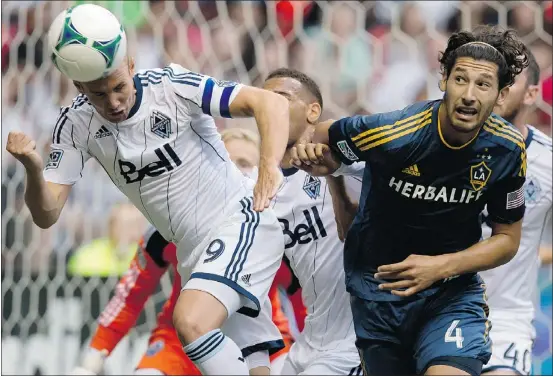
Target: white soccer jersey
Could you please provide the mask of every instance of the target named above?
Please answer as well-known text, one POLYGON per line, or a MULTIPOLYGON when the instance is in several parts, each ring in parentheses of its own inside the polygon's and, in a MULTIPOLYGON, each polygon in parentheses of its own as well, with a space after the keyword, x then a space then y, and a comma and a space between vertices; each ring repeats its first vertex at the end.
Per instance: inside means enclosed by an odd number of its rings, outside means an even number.
POLYGON ((320 350, 335 348, 342 350, 350 348, 356 353, 354 344, 355 336, 349 298, 350 294, 346 292, 343 264, 343 244, 338 237, 331 195, 325 177, 312 177, 304 171, 293 168, 284 171, 284 181, 272 203, 273 208, 283 228, 286 255, 291 262, 291 266, 301 285, 303 302, 307 309, 304 330, 297 341, 304 341, 312 348, 320 350))
POLYGON ((116 185, 161 233, 166 240, 179 243, 179 249, 192 251, 198 244, 226 215, 241 211, 239 199, 251 194, 252 181, 242 175, 230 159, 211 116, 230 117, 229 106, 241 88, 239 84, 215 80, 208 76, 191 72, 176 64, 172 64, 164 68, 141 71, 135 74, 136 102, 128 119, 117 124, 111 123, 98 114, 84 95, 77 96, 70 107, 63 108, 54 129, 52 150, 44 171, 45 180, 62 184, 73 184, 80 178, 85 162, 91 157, 96 159, 116 185))
MULTIPOLYGON (((508 263, 492 270, 482 272, 481 275, 486 283, 491 318, 516 318, 518 323, 524 322, 524 327, 531 330, 531 324, 534 314, 533 301, 537 288, 537 276, 539 265, 538 253, 540 242, 546 233, 551 234, 552 196, 552 146, 550 138, 532 126, 528 126, 529 133, 526 140, 527 160, 527 170, 525 186, 525 195, 526 209, 522 227, 522 236, 519 249, 515 257, 508 263)), ((490 237, 491 229, 485 224, 483 230, 483 238, 490 237)))

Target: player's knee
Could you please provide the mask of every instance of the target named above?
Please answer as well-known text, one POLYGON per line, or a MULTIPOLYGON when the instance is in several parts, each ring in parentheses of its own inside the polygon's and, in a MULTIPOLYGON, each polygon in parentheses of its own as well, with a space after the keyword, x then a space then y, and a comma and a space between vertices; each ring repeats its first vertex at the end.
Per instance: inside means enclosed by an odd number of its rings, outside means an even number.
POLYGON ((205 292, 193 290, 183 290, 180 295, 173 312, 173 324, 176 330, 180 340, 183 345, 188 345, 203 335, 210 331, 221 327, 227 316, 226 308, 219 301, 209 294, 205 292))

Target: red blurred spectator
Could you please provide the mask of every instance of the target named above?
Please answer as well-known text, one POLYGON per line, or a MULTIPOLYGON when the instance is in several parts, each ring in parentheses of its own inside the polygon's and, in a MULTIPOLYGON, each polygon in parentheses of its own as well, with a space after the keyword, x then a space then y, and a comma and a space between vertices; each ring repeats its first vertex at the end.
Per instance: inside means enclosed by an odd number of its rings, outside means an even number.
POLYGON ((313 1, 286 1, 282 0, 277 2, 276 5, 277 22, 283 37, 287 37, 289 33, 293 31, 294 27, 294 22, 295 12, 302 12, 304 17, 307 15, 314 5, 313 1))

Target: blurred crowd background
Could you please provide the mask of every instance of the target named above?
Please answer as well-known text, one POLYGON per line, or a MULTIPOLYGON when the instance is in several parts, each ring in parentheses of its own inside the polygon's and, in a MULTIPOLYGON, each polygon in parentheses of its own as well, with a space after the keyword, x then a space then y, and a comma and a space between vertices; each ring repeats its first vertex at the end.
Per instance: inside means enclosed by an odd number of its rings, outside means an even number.
MULTIPOLYGON (((314 77, 321 88, 326 108, 324 118, 395 110, 415 101, 442 97, 438 88, 439 66, 437 59, 451 33, 483 24, 498 24, 516 29, 523 40, 535 54, 542 73, 541 98, 529 122, 551 135, 553 8, 548 1, 248 1, 95 1, 111 10, 123 21, 137 69, 160 67, 170 62, 178 63, 191 70, 253 85, 260 85, 269 71, 284 66, 299 69, 314 77)), ((7 134, 12 129, 22 130, 34 138, 46 158, 59 107, 70 104, 77 90, 55 70, 49 59, 45 37, 50 23, 57 14, 76 2, 60 1, 2 1, 2 251, 2 298, 17 283, 22 291, 32 283, 41 289, 41 281, 74 275, 115 276, 133 254, 133 245, 146 225, 144 218, 131 207, 124 205, 125 200, 95 161, 89 161, 82 179, 75 187, 58 223, 47 231, 34 226, 24 203, 24 170, 5 150, 7 134), (80 271, 74 256, 89 250, 102 250, 106 268, 93 271, 80 271)), ((546 320, 551 320, 550 272, 541 287, 546 320)), ((550 323, 543 330, 548 333, 540 368, 551 371, 550 323)), ((218 128, 242 127, 256 129, 250 120, 218 120, 218 128)), ((20 311, 3 315, 3 323, 16 324, 20 311)))

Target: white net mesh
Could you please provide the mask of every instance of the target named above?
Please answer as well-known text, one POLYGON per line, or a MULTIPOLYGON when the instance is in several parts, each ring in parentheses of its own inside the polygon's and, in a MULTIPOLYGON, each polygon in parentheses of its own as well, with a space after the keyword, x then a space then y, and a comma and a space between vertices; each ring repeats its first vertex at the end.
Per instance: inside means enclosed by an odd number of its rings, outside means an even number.
MULTIPOLYGON (((302 70, 316 79, 324 96, 326 117, 386 111, 400 108, 417 100, 441 96, 437 86, 438 69, 437 56, 451 32, 485 23, 495 23, 516 28, 535 54, 544 80, 551 77, 552 54, 552 16, 549 2, 465 1, 412 2, 234 1, 115 1, 99 3, 109 8, 124 21, 131 51, 138 69, 157 67, 172 62, 223 79, 259 85, 270 70, 283 66, 302 70)), ((4 149, 8 132, 13 129, 23 130, 34 138, 45 155, 60 105, 67 105, 76 94, 75 88, 53 68, 44 44, 45 33, 53 18, 72 3, 65 1, 2 1, 2 364, 2 374, 56 374, 68 372, 95 325, 95 319, 110 297, 116 278, 86 278, 70 275, 66 269, 68 258, 82 245, 108 235, 108 216, 115 203, 124 200, 95 162, 90 162, 81 181, 75 187, 58 223, 47 232, 34 226, 23 200, 24 170, 4 149)), ((154 325, 156 312, 171 287, 167 279, 153 299, 149 301, 137 327, 110 359, 108 373, 130 373, 144 348, 148 330, 154 325)), ((538 316, 538 336, 535 359, 535 373, 551 372, 551 273, 541 280, 542 308, 538 316)), ((548 84, 529 121, 551 135, 551 88, 548 84)), ((218 121, 220 127, 236 126, 253 127, 250 121, 218 121)))

